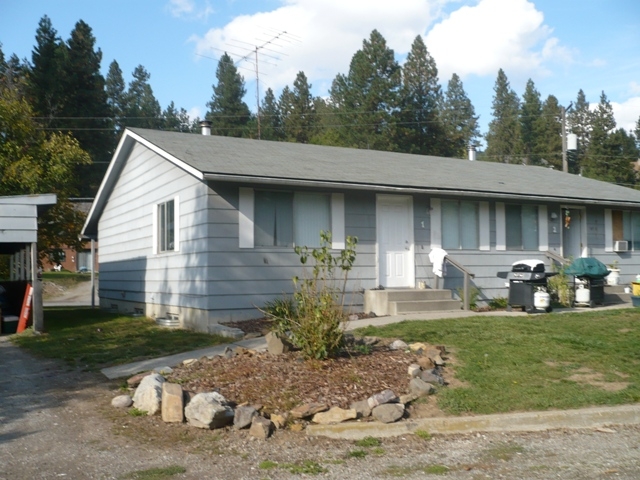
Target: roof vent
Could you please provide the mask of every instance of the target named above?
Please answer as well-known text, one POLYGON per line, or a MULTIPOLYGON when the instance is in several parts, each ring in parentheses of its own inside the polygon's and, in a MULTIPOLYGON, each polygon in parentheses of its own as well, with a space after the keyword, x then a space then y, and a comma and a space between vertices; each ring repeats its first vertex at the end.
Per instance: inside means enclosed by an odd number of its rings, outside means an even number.
POLYGON ((211 122, 206 120, 199 122, 199 124, 201 128, 201 131, 202 135, 209 136, 211 135, 211 122))

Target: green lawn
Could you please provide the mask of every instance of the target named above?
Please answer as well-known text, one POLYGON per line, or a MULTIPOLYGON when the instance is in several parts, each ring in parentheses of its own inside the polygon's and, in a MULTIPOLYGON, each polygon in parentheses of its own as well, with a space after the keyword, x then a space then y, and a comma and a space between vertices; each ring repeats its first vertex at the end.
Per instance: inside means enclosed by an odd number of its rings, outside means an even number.
POLYGON ((447 346, 458 363, 454 366, 456 379, 464 383, 462 387, 442 387, 437 394, 438 405, 450 414, 508 412, 576 408, 599 405, 612 405, 633 403, 640 400, 640 309, 621 309, 583 313, 538 315, 524 318, 484 317, 430 321, 409 321, 377 328, 369 327, 358 330, 358 334, 400 338, 409 343, 418 341, 447 346))
POLYGON ((228 338, 183 330, 175 330, 158 327, 152 320, 142 317, 124 316, 88 308, 45 308, 44 315, 46 334, 34 335, 31 329, 12 337, 12 342, 39 356, 65 360, 70 366, 91 370, 151 358, 168 355, 228 342, 228 338))

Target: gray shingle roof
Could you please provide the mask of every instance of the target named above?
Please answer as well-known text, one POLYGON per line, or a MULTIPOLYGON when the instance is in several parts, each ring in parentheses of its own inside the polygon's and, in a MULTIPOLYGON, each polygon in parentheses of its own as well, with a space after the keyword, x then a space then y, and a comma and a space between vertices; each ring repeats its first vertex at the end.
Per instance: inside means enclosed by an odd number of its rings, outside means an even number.
POLYGON ((640 191, 553 170, 548 168, 427 156, 323 146, 199 135, 132 128, 131 131, 204 174, 206 178, 221 177, 246 177, 248 181, 254 179, 318 183, 334 183, 375 189, 387 188, 482 196, 546 198, 575 203, 625 204, 640 207, 640 191))

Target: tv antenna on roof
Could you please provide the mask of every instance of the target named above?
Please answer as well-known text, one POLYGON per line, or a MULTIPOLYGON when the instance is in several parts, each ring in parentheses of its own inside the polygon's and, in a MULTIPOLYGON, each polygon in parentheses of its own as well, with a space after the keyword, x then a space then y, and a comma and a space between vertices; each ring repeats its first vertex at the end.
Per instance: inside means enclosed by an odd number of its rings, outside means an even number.
POLYGON ((244 49, 247 53, 241 56, 234 54, 241 57, 235 63, 236 66, 243 62, 248 62, 254 64, 256 79, 256 94, 257 116, 258 139, 261 138, 260 111, 259 69, 259 58, 262 57, 262 62, 274 66, 278 65, 264 58, 275 60, 280 60, 280 55, 287 55, 278 50, 278 48, 284 48, 283 43, 301 42, 298 37, 283 30, 275 34, 256 39, 261 41, 260 45, 238 40, 231 41, 248 46, 229 44, 235 48, 244 49))

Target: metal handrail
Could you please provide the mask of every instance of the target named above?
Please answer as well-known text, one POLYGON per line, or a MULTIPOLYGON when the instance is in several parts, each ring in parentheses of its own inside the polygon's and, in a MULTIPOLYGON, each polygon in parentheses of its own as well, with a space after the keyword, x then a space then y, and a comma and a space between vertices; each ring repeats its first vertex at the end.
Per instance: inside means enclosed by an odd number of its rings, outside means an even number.
POLYGON ((444 259, 444 261, 449 263, 452 265, 464 274, 463 291, 463 310, 470 310, 469 287, 469 282, 470 278, 475 278, 475 274, 474 274, 469 271, 461 264, 457 262, 447 255, 444 259))
POLYGON ((571 264, 571 261, 555 253, 555 252, 548 251, 548 250, 544 252, 547 257, 552 261, 558 262, 559 264, 563 265, 567 265, 571 264))

